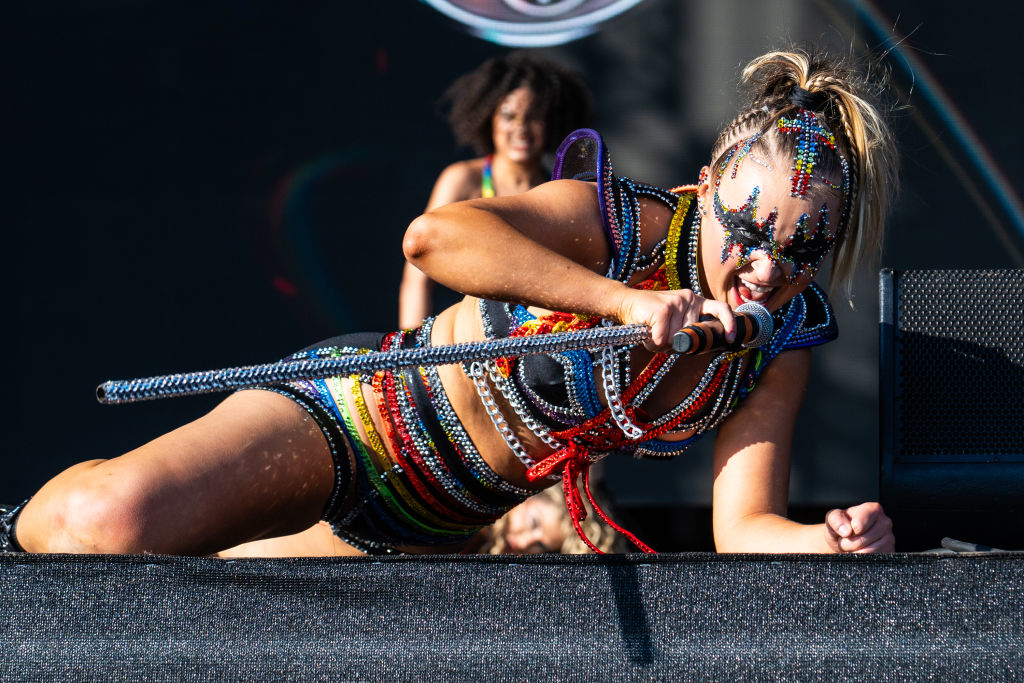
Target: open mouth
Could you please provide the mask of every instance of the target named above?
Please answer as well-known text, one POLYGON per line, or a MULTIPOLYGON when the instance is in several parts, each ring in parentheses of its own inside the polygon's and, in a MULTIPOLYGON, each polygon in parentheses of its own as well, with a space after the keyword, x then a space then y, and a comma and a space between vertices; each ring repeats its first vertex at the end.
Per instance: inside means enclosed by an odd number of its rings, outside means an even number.
POLYGON ((747 280, 741 277, 737 276, 735 290, 738 297, 741 303, 751 302, 765 304, 776 290, 776 287, 772 287, 754 283, 747 280))

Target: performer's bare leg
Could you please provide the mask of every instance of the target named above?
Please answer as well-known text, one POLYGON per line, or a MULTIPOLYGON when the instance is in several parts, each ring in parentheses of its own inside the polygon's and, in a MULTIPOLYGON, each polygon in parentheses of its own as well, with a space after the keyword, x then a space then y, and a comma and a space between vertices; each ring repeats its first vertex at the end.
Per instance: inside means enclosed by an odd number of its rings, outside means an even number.
POLYGON ((220 552, 216 555, 223 558, 254 557, 308 557, 353 556, 363 555, 364 553, 338 538, 327 523, 322 521, 305 530, 294 534, 248 542, 220 552))
POLYGON ((209 554, 257 539, 296 533, 316 525, 334 485, 334 468, 326 440, 313 419, 293 401, 269 391, 254 390, 234 393, 207 415, 118 458, 81 463, 61 473, 45 485, 26 506, 17 521, 17 540, 26 551, 42 552, 209 554))

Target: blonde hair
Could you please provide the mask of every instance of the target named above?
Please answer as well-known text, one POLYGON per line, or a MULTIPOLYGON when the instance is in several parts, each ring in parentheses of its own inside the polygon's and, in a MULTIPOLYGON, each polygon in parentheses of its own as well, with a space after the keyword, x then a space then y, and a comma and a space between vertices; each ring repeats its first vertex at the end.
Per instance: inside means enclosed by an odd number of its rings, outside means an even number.
MULTIPOLYGON (((589 554, 593 552, 576 533, 566 509, 561 486, 553 486, 533 496, 554 506, 559 512, 559 524, 564 540, 558 552, 564 554, 589 554)), ((583 501, 589 515, 580 524, 587 537, 602 551, 608 553, 620 553, 626 550, 623 537, 599 520, 585 496, 583 501)), ((489 554, 500 554, 507 553, 508 549, 503 536, 508 517, 502 517, 487 530, 487 539, 478 552, 489 554)))
POLYGON ((850 189, 844 200, 845 225, 841 226, 833 256, 831 289, 841 289, 850 301, 853 276, 858 265, 871 265, 880 254, 884 237, 884 223, 891 206, 898 174, 898 155, 893 137, 881 111, 881 99, 885 86, 884 74, 879 76, 868 69, 861 73, 849 61, 823 53, 794 48, 790 50, 772 52, 752 60, 742 71, 742 81, 748 93, 748 105, 720 134, 712 150, 712 169, 717 168, 733 145, 760 133, 753 146, 769 154, 784 150, 793 152, 795 137, 774 134, 779 117, 792 114, 799 106, 791 101, 795 88, 803 89, 819 102, 813 111, 835 136, 838 150, 849 165, 850 189))

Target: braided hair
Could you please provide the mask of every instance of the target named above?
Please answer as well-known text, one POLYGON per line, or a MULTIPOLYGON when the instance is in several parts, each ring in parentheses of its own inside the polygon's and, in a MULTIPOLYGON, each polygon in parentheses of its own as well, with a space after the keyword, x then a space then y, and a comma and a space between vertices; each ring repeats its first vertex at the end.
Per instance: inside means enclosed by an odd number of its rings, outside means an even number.
POLYGON ((712 168, 718 168, 736 144, 757 136, 751 148, 769 155, 794 154, 797 142, 794 136, 777 134, 777 121, 804 109, 812 112, 835 135, 836 152, 824 148, 820 165, 821 171, 827 175, 835 171, 844 159, 848 165, 849 188, 844 199, 843 213, 833 257, 831 287, 842 289, 849 300, 854 272, 858 264, 872 264, 881 251, 884 234, 884 221, 891 206, 898 173, 898 157, 893 137, 877 103, 883 94, 884 80, 872 80, 847 61, 824 53, 793 49, 772 52, 755 59, 743 69, 742 78, 748 97, 747 106, 720 134, 712 150, 712 168))

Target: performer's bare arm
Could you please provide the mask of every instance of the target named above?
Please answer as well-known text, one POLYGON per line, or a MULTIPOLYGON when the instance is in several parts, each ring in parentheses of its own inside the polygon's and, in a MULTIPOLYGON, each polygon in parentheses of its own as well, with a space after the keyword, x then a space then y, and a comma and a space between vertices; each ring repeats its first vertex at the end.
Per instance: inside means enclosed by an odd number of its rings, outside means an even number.
MULTIPOLYGON (((410 328, 417 326, 432 313, 432 280, 408 261, 404 265, 399 294, 399 327, 410 328)), ((439 176, 434 186, 426 208, 427 211, 473 196, 474 188, 480 188, 480 171, 473 166, 471 160, 454 163, 445 168, 439 176)))
POLYGON ((726 304, 701 298, 689 290, 663 291, 636 290, 604 276, 610 256, 594 184, 565 180, 547 183, 521 195, 488 200, 471 200, 442 207, 415 220, 408 230, 403 245, 407 259, 436 281, 469 295, 539 306, 546 309, 598 315, 626 323, 646 323, 652 328, 652 348, 668 348, 673 333, 707 313, 722 319, 730 335, 734 328, 731 310, 726 304))
POLYGON ((784 351, 768 367, 758 381, 758 387, 719 428, 714 457, 713 524, 716 547, 719 552, 806 552, 817 553, 856 552, 891 552, 895 548, 890 522, 878 503, 865 503, 843 510, 831 510, 822 524, 801 524, 787 519, 790 460, 793 432, 809 376, 811 350, 784 351))

